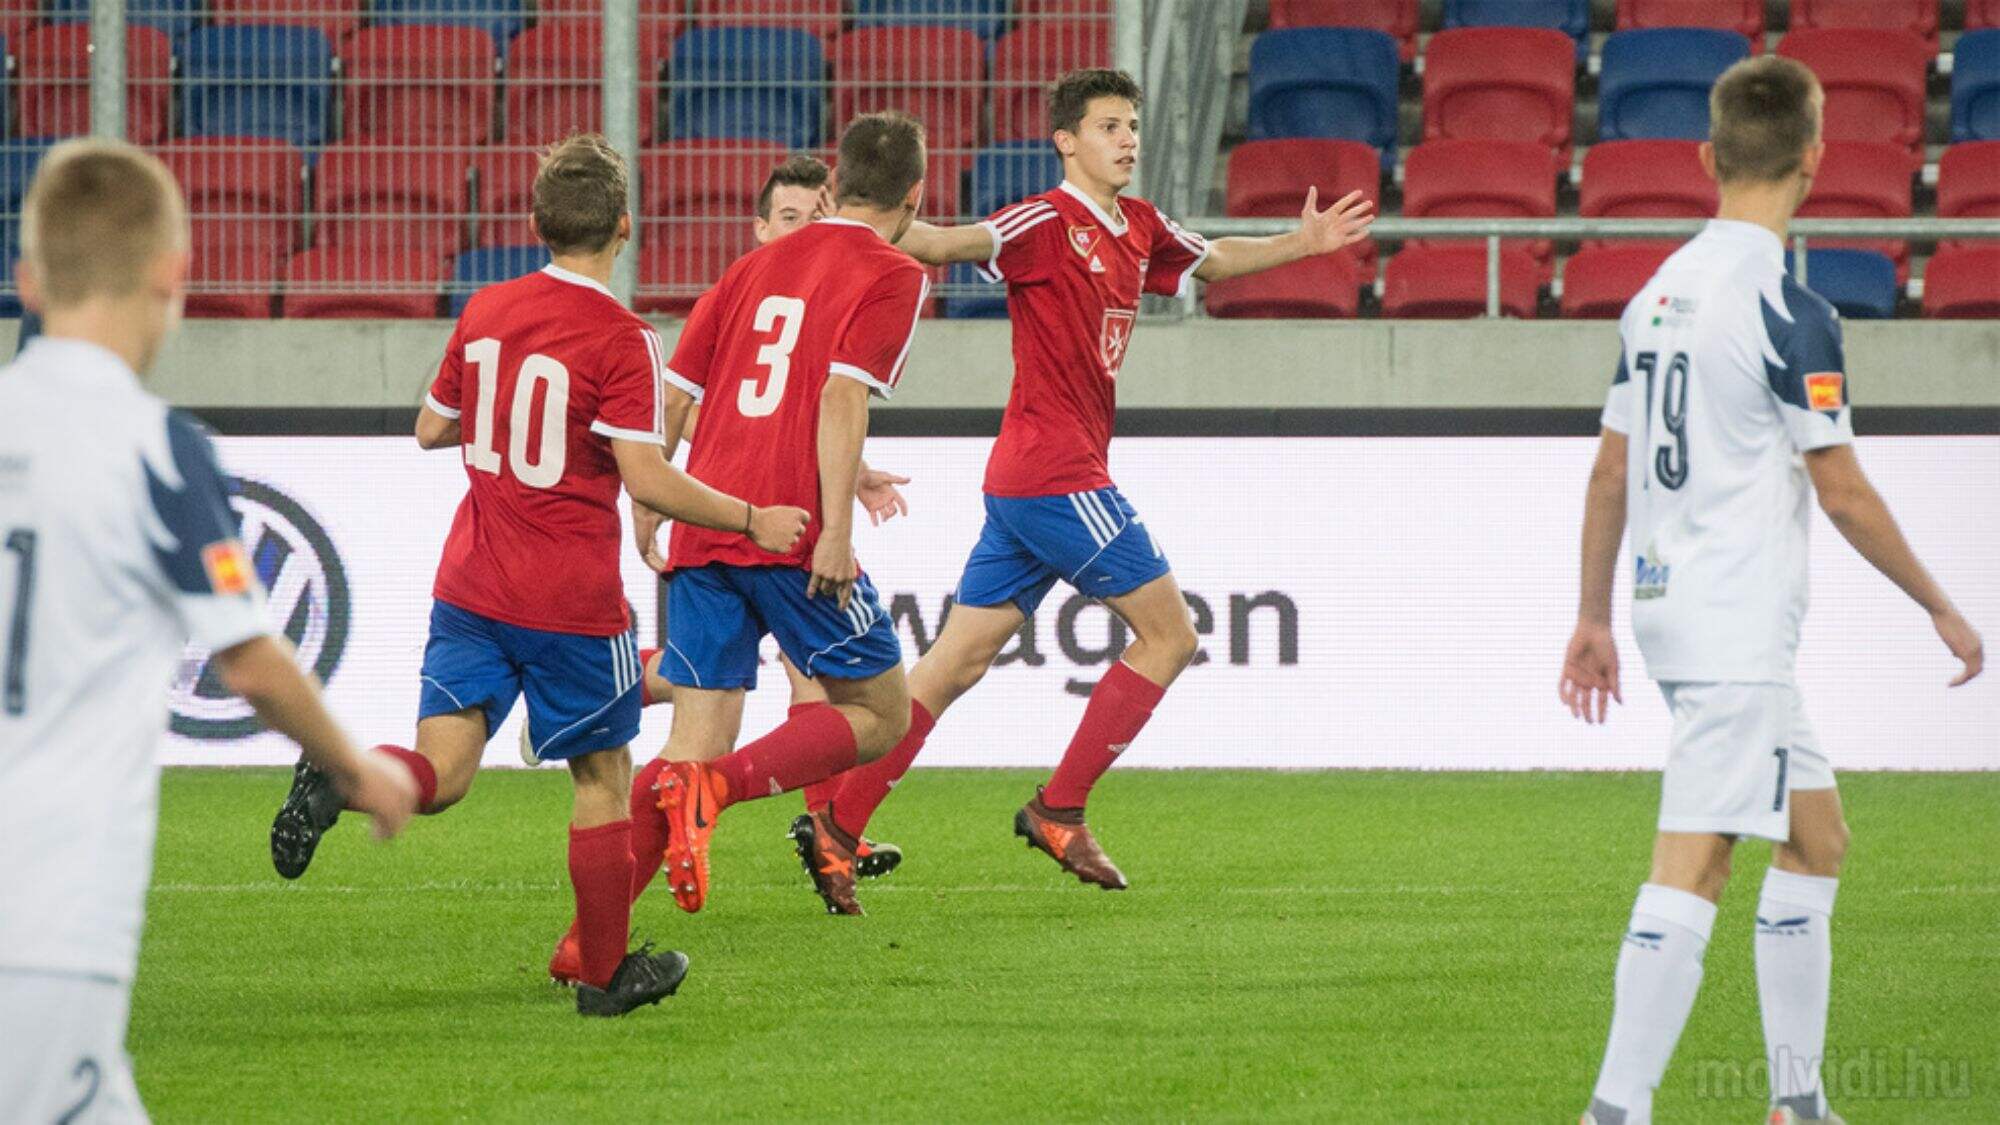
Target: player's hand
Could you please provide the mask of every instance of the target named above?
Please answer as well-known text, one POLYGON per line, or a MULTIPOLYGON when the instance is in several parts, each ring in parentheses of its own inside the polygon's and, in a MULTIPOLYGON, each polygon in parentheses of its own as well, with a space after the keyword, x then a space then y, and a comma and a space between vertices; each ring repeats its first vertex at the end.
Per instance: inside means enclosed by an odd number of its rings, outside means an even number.
POLYGON ((816 543, 807 593, 809 597, 823 595, 834 598, 841 609, 845 610, 854 585, 859 575, 859 569, 854 557, 850 536, 839 534, 823 533, 816 543))
POLYGON ((663 515, 634 500, 631 506, 635 544, 647 566, 657 573, 664 573, 667 565, 658 543, 659 531, 667 521, 663 515))
POLYGON ((909 511, 908 502, 895 486, 910 483, 910 478, 874 469, 868 469, 859 474, 855 496, 868 513, 873 525, 878 526, 898 515, 907 515, 909 511))
POLYGON ((1983 667, 1983 643, 1981 637, 1959 613, 1954 607, 1933 616, 1933 624, 1938 634, 1952 654, 1963 662, 1963 672, 1949 683, 1953 687, 1962 685, 1979 675, 1983 667))
POLYGON ((749 536, 758 547, 772 554, 784 554, 790 552, 804 532, 811 518, 810 513, 800 508, 785 506, 753 508, 750 521, 749 536))
POLYGON ((1559 686, 1559 696, 1574 716, 1588 723, 1604 723, 1611 699, 1622 704, 1617 648, 1608 625, 1586 622, 1579 622, 1566 650, 1559 686))
POLYGON ((1317 188, 1312 186, 1308 191, 1298 232, 1309 254, 1327 254, 1368 238, 1368 229, 1374 218, 1374 204, 1358 190, 1350 193, 1323 211, 1317 209, 1317 188))
POLYGON ((342 781, 342 788, 349 807, 370 816, 376 839, 386 840, 398 834, 417 810, 418 789, 407 768, 392 758, 371 748, 358 754, 354 773, 342 781))

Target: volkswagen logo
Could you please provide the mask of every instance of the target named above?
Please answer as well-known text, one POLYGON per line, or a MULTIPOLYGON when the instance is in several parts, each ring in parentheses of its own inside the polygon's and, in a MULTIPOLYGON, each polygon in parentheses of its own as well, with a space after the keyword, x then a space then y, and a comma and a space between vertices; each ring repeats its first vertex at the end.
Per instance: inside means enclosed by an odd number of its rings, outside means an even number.
MULTIPOLYGON (((272 486, 239 477, 231 503, 240 520, 241 538, 267 596, 266 610, 274 632, 282 633, 295 647, 300 666, 316 675, 322 684, 330 683, 341 660, 350 629, 352 608, 344 565, 325 529, 297 502, 272 486)), ((216 741, 239 739, 260 733, 264 728, 246 701, 228 692, 207 653, 185 664, 172 694, 171 730, 186 738, 216 741)))

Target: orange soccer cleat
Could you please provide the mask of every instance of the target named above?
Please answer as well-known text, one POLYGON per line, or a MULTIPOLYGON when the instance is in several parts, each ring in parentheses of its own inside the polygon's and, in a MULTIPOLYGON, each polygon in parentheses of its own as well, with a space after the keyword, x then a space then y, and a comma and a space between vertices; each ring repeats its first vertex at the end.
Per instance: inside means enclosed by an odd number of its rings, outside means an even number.
POLYGON ((1036 796, 1015 814, 1014 833, 1027 840, 1029 846, 1047 854, 1065 870, 1084 882, 1109 890, 1125 890, 1129 883, 1097 843, 1085 822, 1082 809, 1053 809, 1043 803, 1039 787, 1036 796))
POLYGON ((864 913, 855 895, 855 883, 860 863, 859 845, 833 822, 829 808, 824 807, 795 820, 790 834, 800 860, 829 914, 860 915, 864 913))
POLYGON ((579 940, 574 924, 559 941, 549 961, 548 972, 553 983, 566 987, 573 987, 580 983, 582 970, 579 940))
POLYGON ((699 912, 705 903, 709 881, 709 843, 722 803, 718 791, 726 782, 701 762, 670 762, 659 778, 659 807, 667 814, 668 832, 664 871, 677 905, 687 913, 699 912))

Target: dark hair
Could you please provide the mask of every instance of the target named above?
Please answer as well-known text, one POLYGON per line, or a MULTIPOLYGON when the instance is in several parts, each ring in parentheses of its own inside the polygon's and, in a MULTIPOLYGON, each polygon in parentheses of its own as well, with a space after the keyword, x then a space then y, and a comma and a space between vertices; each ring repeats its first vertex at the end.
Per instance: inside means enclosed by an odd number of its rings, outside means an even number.
POLYGON ((923 126, 913 117, 892 111, 862 115, 850 124, 840 139, 836 183, 836 203, 858 203, 884 210, 899 208, 911 187, 924 178, 926 152, 923 126))
POLYGON ((1136 81, 1125 71, 1102 68, 1086 68, 1068 72, 1051 85, 1048 94, 1048 101, 1051 131, 1077 132, 1091 100, 1102 97, 1114 97, 1128 100, 1136 110, 1143 102, 1141 90, 1136 81))
POLYGON ((532 211, 539 236, 554 254, 598 253, 616 237, 620 217, 627 213, 628 174, 622 157, 601 134, 575 134, 545 150, 532 189, 532 211))
POLYGON ((1736 62, 1719 78, 1710 93, 1711 139, 1719 181, 1765 183, 1784 179, 1799 170, 1805 150, 1819 139, 1824 95, 1814 74, 1798 60, 1771 55, 1736 62))
POLYGON ((826 184, 830 176, 830 170, 826 164, 815 157, 804 155, 793 155, 774 168, 765 181, 757 197, 756 212, 758 217, 766 220, 770 218, 773 197, 777 187, 786 186, 819 189, 826 184))

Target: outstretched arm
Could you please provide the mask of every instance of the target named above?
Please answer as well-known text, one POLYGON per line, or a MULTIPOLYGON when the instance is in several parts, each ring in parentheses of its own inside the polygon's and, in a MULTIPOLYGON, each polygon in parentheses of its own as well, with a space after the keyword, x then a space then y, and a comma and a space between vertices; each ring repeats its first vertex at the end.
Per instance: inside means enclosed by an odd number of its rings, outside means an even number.
POLYGON ((1963 671, 1950 685, 1959 686, 1979 674, 1983 665, 1983 645, 1979 634, 1968 624, 1912 550, 1890 511, 1861 468, 1852 446, 1844 443, 1806 452, 1804 457, 1822 508, 1840 533, 1870 563, 1930 614, 1935 629, 1953 655, 1963 662, 1963 671))
POLYGON ((1299 228, 1285 234, 1262 237, 1229 237, 1210 241, 1208 255, 1194 273, 1205 282, 1269 270, 1312 255, 1331 253, 1365 239, 1373 217, 1373 203, 1356 190, 1321 212, 1317 207, 1316 188, 1309 189, 1299 228))
POLYGON ((896 245, 918 261, 930 265, 942 265, 958 262, 986 262, 992 259, 995 248, 991 232, 981 224, 942 227, 914 220, 896 245))

